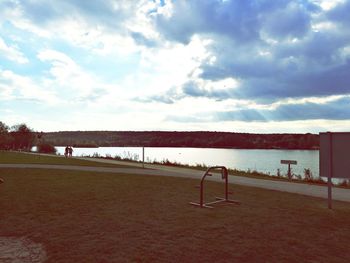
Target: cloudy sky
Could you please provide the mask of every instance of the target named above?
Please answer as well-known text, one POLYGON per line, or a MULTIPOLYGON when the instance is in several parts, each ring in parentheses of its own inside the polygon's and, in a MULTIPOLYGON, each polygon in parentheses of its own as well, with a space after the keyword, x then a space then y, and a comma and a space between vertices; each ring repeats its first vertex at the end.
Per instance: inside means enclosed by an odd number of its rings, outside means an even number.
POLYGON ((284 132, 297 132, 350 131, 350 0, 103 0, 0 0, 0 120, 10 126, 22 122, 38 131, 81 130, 170 130, 185 131, 189 130, 275 133, 284 132))

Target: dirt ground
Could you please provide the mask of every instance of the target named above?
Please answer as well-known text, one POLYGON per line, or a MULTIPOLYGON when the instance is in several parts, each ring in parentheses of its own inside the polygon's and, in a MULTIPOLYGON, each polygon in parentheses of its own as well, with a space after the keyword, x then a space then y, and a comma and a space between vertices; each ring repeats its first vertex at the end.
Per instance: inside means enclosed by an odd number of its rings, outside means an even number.
POLYGON ((40 263, 46 261, 46 253, 43 245, 34 242, 24 237, 0 237, 0 262, 7 263, 40 263))

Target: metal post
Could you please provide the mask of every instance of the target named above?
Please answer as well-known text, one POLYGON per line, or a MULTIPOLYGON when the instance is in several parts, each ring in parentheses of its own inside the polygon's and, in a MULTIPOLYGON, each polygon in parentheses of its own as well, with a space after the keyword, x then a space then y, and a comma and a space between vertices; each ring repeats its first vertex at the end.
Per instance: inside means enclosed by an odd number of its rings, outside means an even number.
POLYGON ((203 207, 203 203, 204 195, 203 197, 204 193, 204 188, 203 190, 204 186, 204 176, 201 181, 200 190, 200 207, 203 207))
POLYGON ((332 182, 331 177, 328 177, 328 184, 327 182, 328 188, 328 208, 331 209, 332 209, 332 182))
POLYGON ((142 147, 142 168, 144 168, 144 148, 146 147, 142 147))
POLYGON ((226 168, 224 169, 223 170, 224 174, 225 172, 225 199, 226 201, 229 200, 228 197, 228 172, 226 168))
POLYGON ((332 133, 329 132, 330 148, 330 164, 329 168, 327 184, 328 186, 328 208, 331 209, 332 209, 332 186, 333 168, 333 146, 332 137, 332 133))
POLYGON ((228 197, 229 192, 228 189, 228 172, 225 166, 214 166, 213 167, 209 167, 202 177, 200 185, 200 199, 199 203, 192 202, 189 204, 193 205, 198 206, 202 208, 213 208, 213 207, 209 205, 224 202, 231 203, 240 204, 240 202, 234 200, 230 200, 228 197), (212 176, 212 174, 208 172, 212 171, 210 170, 214 170, 216 169, 221 169, 222 175, 224 178, 221 179, 225 179, 225 189, 224 198, 220 197, 216 197, 216 201, 211 202, 207 203, 204 203, 204 181, 206 176, 212 176))

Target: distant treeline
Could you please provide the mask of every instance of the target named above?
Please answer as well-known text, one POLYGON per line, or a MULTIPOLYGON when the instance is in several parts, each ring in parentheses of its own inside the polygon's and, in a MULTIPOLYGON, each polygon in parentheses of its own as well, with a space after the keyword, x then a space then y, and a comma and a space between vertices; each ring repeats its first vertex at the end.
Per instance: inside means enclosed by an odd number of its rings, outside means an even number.
POLYGON ((118 147, 129 146, 142 147, 140 146, 151 147, 192 147, 215 148, 261 149, 319 149, 319 136, 316 134, 257 134, 242 133, 220 132, 172 132, 150 131, 139 132, 131 131, 63 131, 61 132, 50 132, 41 134, 43 140, 48 143, 59 146, 71 145, 77 147, 102 147, 113 146, 118 147))
POLYGON ((10 127, 5 124, 4 122, 0 121, 0 150, 20 150, 29 151, 33 146, 36 142, 37 136, 25 123, 15 125, 10 127))

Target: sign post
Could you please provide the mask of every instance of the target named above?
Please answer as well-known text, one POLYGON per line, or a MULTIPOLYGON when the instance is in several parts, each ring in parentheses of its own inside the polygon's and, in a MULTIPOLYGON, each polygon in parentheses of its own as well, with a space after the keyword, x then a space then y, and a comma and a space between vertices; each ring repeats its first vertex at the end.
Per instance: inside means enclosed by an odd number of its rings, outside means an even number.
POLYGON ((288 164, 288 179, 291 179, 292 177, 291 170, 291 166, 289 165, 293 164, 291 165, 296 165, 297 163, 297 161, 293 160, 281 160, 281 164, 288 164))
POLYGON ((332 210, 332 178, 350 178, 350 161, 349 157, 350 151, 350 132, 328 132, 324 133, 320 133, 320 150, 319 154, 320 166, 320 177, 327 177, 328 193, 328 208, 332 210))

